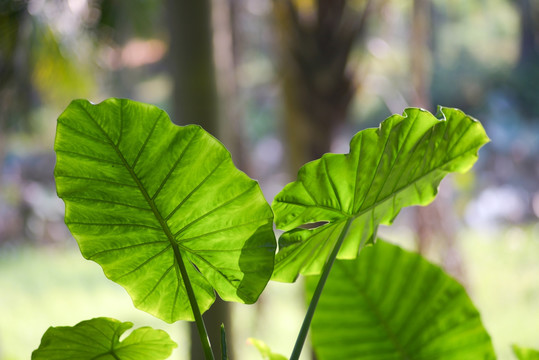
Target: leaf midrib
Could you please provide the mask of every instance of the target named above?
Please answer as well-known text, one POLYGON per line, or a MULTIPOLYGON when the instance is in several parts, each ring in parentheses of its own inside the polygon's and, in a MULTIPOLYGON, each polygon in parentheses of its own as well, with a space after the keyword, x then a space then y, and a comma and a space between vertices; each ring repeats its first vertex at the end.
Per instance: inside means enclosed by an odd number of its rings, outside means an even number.
POLYGON ((361 286, 361 284, 357 281, 356 276, 357 274, 350 273, 346 267, 343 267, 343 272, 345 272, 348 278, 354 284, 357 291, 365 300, 374 315, 382 326, 388 336, 388 338, 394 346, 400 355, 405 359, 410 359, 412 358, 401 345, 398 339, 396 334, 394 334, 385 318, 379 312, 373 301, 371 300, 361 286))
MULTIPOLYGON (((150 207, 152 212, 162 228, 174 251, 176 265, 179 266, 178 262, 182 259, 177 259, 178 255, 181 256, 178 245, 175 241, 174 237, 164 219, 161 215, 154 202, 151 198, 132 167, 129 164, 116 144, 112 140, 109 135, 98 123, 83 105, 81 107, 96 126, 100 130, 120 159, 125 168, 127 169, 135 183, 150 207)), ((160 117, 155 120, 156 124, 155 123, 152 129, 156 127, 160 117)), ((142 148, 137 157, 137 161, 140 154, 142 148)), ((151 136, 151 132, 149 136, 151 136)))
MULTIPOLYGON (((430 170, 398 189, 393 189, 390 194, 378 200, 379 195, 389 176, 389 174, 385 177, 384 182, 373 204, 369 206, 362 211, 360 210, 364 202, 361 204, 355 217, 359 217, 365 213, 370 211, 386 201, 394 197, 401 192, 409 188, 413 185, 415 185, 422 179, 441 169, 448 164, 472 150, 476 148, 476 144, 474 146, 448 159, 444 159, 444 161, 430 170)), ((473 121, 460 136, 456 143, 458 143, 474 124, 473 121)), ((428 132, 432 138, 434 130, 435 124, 424 136, 426 136, 428 132)), ((400 157, 401 149, 393 162, 391 169, 393 169, 399 155, 400 157)), ((419 143, 414 146, 414 152, 418 147, 419 143)), ((448 154, 454 149, 452 148, 447 150, 448 154)), ((368 192, 366 192, 364 200, 368 197, 368 192)), ((450 125, 446 124, 446 131, 449 126, 450 125)), ((408 137, 410 132, 408 132, 406 137, 408 137)), ((383 152, 385 152, 386 143, 383 152)), ((371 184, 374 180, 374 176, 371 184)), ((378 166, 381 161, 380 159, 378 166)))
POLYGON ((381 204, 394 197, 401 192, 408 189, 412 186, 417 184, 420 180, 426 177, 439 170, 444 171, 440 169, 449 163, 461 156, 474 149, 471 148, 450 159, 421 176, 415 179, 411 182, 399 189, 394 191, 388 195, 374 203, 362 211, 360 211, 353 217, 359 217, 364 214, 371 211, 375 208, 381 204))
MULTIPOLYGON (((426 177, 439 170, 449 163, 462 156, 474 149, 475 147, 466 150, 456 156, 449 159, 438 166, 434 167, 429 171, 418 177, 409 183, 394 191, 388 195, 378 200, 374 203, 363 210, 353 214, 350 214, 341 210, 321 205, 316 203, 311 205, 307 204, 302 204, 297 202, 287 201, 279 201, 283 203, 287 203, 304 207, 313 207, 322 208, 333 211, 339 213, 343 215, 343 219, 330 223, 335 224, 340 221, 343 221, 347 218, 352 217, 355 219, 361 217, 362 215, 371 211, 375 208, 394 197, 401 192, 406 190, 412 186, 425 177, 426 177)), ((287 226, 283 228, 289 228, 287 226)))
MULTIPOLYGON (((210 266, 215 271, 226 281, 234 287, 234 285, 226 275, 222 271, 211 264, 197 252, 183 246, 176 241, 177 235, 182 232, 193 223, 212 213, 249 192, 257 185, 254 181, 252 185, 243 192, 223 204, 200 217, 187 225, 175 234, 173 234, 167 223, 168 217, 172 215, 179 207, 175 208, 169 216, 163 217, 154 201, 161 188, 177 165, 180 159, 178 159, 161 184, 157 192, 152 197, 148 192, 135 172, 135 168, 142 153, 162 116, 162 113, 155 121, 147 138, 138 152, 135 160, 132 165, 127 161, 119 147, 119 141, 115 143, 111 137, 89 112, 84 106, 80 106, 99 130, 106 141, 103 142, 112 147, 120 160, 119 165, 124 167, 128 171, 136 186, 146 201, 150 208, 147 210, 152 212, 160 226, 155 228, 163 231, 169 243, 173 250, 174 256, 174 264, 186 288, 191 288, 187 290, 192 307, 197 305, 194 296, 187 271, 186 266, 190 259, 184 260, 181 251, 185 251, 200 259, 210 266)), ((204 181, 226 161, 227 157, 225 157, 208 176, 204 181)), ((251 299, 246 293, 237 289, 242 296, 246 298, 251 299)), ((179 283, 175 293, 177 293, 180 287, 179 283)), ((193 192, 197 190, 201 184, 193 190, 193 192)), ((195 135, 188 141, 190 142, 195 137, 195 135)), ((123 102, 119 105, 123 108, 123 102)), ((174 311, 175 302, 172 311, 174 311)))
MULTIPOLYGON (((385 202, 393 198, 401 192, 408 189, 424 178, 441 169, 448 164, 460 157, 475 149, 478 146, 474 144, 474 146, 469 148, 450 158, 445 160, 441 163, 422 175, 414 179, 410 182, 397 189, 393 189, 388 195, 378 200, 378 198, 389 176, 385 177, 384 182, 374 202, 362 211, 361 208, 367 198, 381 161, 381 156, 378 161, 374 172, 374 176, 370 183, 369 188, 363 199, 363 201, 359 207, 357 212, 351 214, 341 209, 337 209, 330 207, 318 204, 308 190, 303 181, 300 182, 314 201, 316 203, 312 205, 296 203, 284 200, 280 202, 307 207, 317 207, 343 214, 345 218, 351 217, 358 218, 364 214, 371 211, 385 202)), ((472 120, 453 145, 446 153, 450 153, 454 148, 455 144, 459 142, 468 132, 473 126, 475 122, 472 120)), ((353 197, 352 210, 355 206, 356 191, 358 182, 356 176, 354 183, 355 184, 353 197)), ((397 156, 393 161, 391 168, 392 170, 403 148, 401 147, 397 156)), ((424 135, 430 134, 431 137, 436 124, 427 131, 424 135)), ((389 139, 389 135, 386 140, 382 154, 385 152, 389 139)), ((407 133, 406 137, 407 139, 413 127, 413 124, 407 133)), ((450 126, 446 122, 446 127, 444 134, 450 126)), ((324 156, 319 160, 325 162, 326 158, 324 156)), ((330 172, 326 171, 328 177, 330 172)), ((288 228, 288 226, 283 226, 283 228, 288 228)), ((327 164, 324 164, 326 168, 327 170, 327 164)), ((417 147, 417 146, 414 147, 414 151, 417 147)), ((350 154, 345 155, 350 157, 350 154)))

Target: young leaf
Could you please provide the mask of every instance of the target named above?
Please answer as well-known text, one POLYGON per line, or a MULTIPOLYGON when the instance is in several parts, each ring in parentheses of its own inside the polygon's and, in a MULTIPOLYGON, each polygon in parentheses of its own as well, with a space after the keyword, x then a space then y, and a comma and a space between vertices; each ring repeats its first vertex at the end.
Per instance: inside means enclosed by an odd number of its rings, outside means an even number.
POLYGON ((353 221, 338 255, 338 259, 355 259, 363 246, 374 241, 379 224, 390 224, 403 207, 413 205, 426 205, 435 197, 440 180, 449 172, 463 172, 469 169, 477 159, 478 149, 489 141, 480 123, 456 109, 440 108, 437 118, 425 110, 411 108, 404 111, 404 116, 394 115, 383 121, 379 128, 367 129, 356 134, 351 141, 349 154, 324 154, 322 158, 306 164, 299 171, 297 181, 288 184, 275 198, 273 206, 277 228, 287 231, 279 238, 279 250, 272 279, 285 282, 293 282, 300 273, 304 275, 316 275, 321 273, 325 263, 348 219, 353 221), (299 228, 303 224, 328 222, 313 229, 299 228))
POLYGON ((251 338, 247 340, 256 347, 262 357, 263 360, 288 360, 285 356, 272 352, 268 345, 266 344, 262 341, 257 339, 251 338))
POLYGON ((513 345, 512 348, 514 353, 518 360, 539 360, 539 350, 537 350, 529 348, 524 348, 517 345, 513 345))
POLYGON ((122 334, 134 325, 130 322, 121 322, 114 319, 101 317, 83 321, 72 327, 50 327, 43 336, 39 348, 32 353, 31 360, 91 360, 95 359, 106 360, 158 360, 168 358, 177 344, 171 340, 168 334, 162 330, 157 330, 150 327, 144 327, 136 329, 122 341, 118 340, 122 334))
POLYGON ((173 322, 180 319, 193 320, 193 313, 186 292, 185 279, 181 273, 183 265, 201 311, 208 310, 215 298, 214 288, 224 300, 251 303, 255 302, 267 283, 273 268, 275 240, 272 228, 273 215, 256 182, 235 168, 229 153, 222 144, 198 126, 175 126, 165 112, 153 106, 122 99, 109 99, 97 105, 81 100, 73 101, 59 117, 55 145, 57 156, 55 175, 58 195, 66 202, 65 221, 76 240, 84 257, 100 264, 106 276, 124 287, 132 298, 135 306, 167 322, 173 322))
MULTIPOLYGON (((428 262, 418 254, 405 251, 394 245, 378 240, 376 245, 365 248, 356 260, 340 260, 336 262, 327 282, 312 323, 312 343, 320 360, 341 359, 370 359, 428 359, 449 360, 472 359, 496 359, 490 338, 481 322, 480 316, 462 286, 438 267, 428 262)), ((317 283, 318 277, 307 277, 307 290, 312 292, 317 283)))

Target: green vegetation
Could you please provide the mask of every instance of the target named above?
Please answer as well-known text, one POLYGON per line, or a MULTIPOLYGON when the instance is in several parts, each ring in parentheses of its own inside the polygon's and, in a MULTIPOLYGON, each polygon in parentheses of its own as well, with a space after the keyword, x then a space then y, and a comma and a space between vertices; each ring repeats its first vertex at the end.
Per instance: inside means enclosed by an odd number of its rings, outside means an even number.
POLYGON ((533 349, 525 348, 515 345, 513 345, 513 350, 518 359, 519 360, 535 360, 539 359, 539 351, 533 349))
MULTIPOLYGON (((324 351, 317 328, 343 263, 366 265, 365 257, 384 248, 383 243, 364 245, 378 237, 420 254, 452 275, 464 286, 489 334, 498 359, 532 356, 539 347, 539 261, 539 157, 539 0, 458 1, 416 0, 410 2, 357 0, 199 1, 159 1, 131 3, 108 0, 43 1, 35 0, 0 0, 0 274, 0 360, 28 360, 49 327, 73 326, 86 319, 108 318, 134 322, 133 329, 149 326, 165 330, 178 345, 168 358, 198 360, 205 358, 195 321, 166 322, 132 305, 147 308, 170 288, 176 290, 167 300, 184 291, 183 314, 162 301, 151 313, 194 318, 193 306, 199 307, 209 338, 205 353, 218 359, 226 345, 230 359, 250 359, 269 357, 301 351, 301 360, 318 359, 324 351), (355 133, 411 106, 436 111, 435 104, 445 104, 478 118, 493 142, 483 147, 473 171, 448 177, 441 184, 439 197, 428 207, 405 207, 389 227, 383 214, 361 213, 334 203, 334 197, 349 199, 352 191, 334 181, 336 193, 322 181, 310 188, 317 201, 299 197, 298 207, 327 204, 342 212, 343 218, 313 217, 286 229, 281 239, 276 263, 271 260, 265 276, 296 283, 258 282, 255 270, 245 286, 241 251, 222 278, 198 267, 206 260, 214 265, 213 241, 193 241, 188 249, 168 235, 155 215, 171 204, 187 213, 198 192, 187 199, 157 196, 153 208, 144 196, 128 198, 124 205, 141 206, 140 211, 115 210, 104 202, 99 209, 78 199, 69 205, 74 222, 87 222, 86 216, 113 221, 138 221, 156 228, 130 233, 125 225, 112 244, 95 235, 91 242, 81 224, 71 226, 84 247, 79 248, 64 222, 65 204, 57 196, 54 176, 56 119, 74 97, 98 103, 111 96, 149 102, 167 111, 176 125, 198 124, 226 146, 236 167, 258 182, 269 204, 288 182, 294 181, 299 168, 311 160, 350 157, 348 144, 355 133), (136 270, 135 262, 154 256, 143 234, 164 233, 154 249, 163 252, 136 270), (354 238, 349 232, 371 216, 374 223, 365 225, 372 239, 354 238), (171 266, 179 259, 185 264, 186 276, 171 266), (320 272, 327 276, 312 299, 320 272), (81 259, 80 249, 102 265, 81 259), (220 296, 227 293, 239 302, 221 301, 220 296), (130 289, 131 299, 121 285, 108 279, 108 275, 130 289), (235 284, 223 290, 232 271, 235 284), (219 335, 224 322, 228 344, 219 335), (120 250, 122 241, 138 246, 120 250), (191 304, 186 280, 193 286, 191 304), (236 286, 256 291, 237 293, 236 286), (114 252, 129 260, 121 264, 114 252), (121 268, 133 276, 113 273, 121 268), (90 243, 104 250, 87 250, 90 243), (310 311, 301 329, 308 304, 310 311), (199 304, 197 291, 205 298, 199 304)), ((390 353, 396 344, 404 349, 409 330, 391 315, 383 322, 397 340, 380 339, 390 353)), ((376 324, 369 309, 386 310, 393 297, 382 297, 380 308, 365 306, 356 292, 348 299, 363 321, 376 324)), ((88 182, 72 180, 66 185, 83 194, 93 191, 109 202, 116 189, 97 190, 88 182)), ((315 166, 310 174, 322 180, 336 177, 351 186, 345 171, 333 164, 327 173, 315 166)), ((175 159, 152 159, 156 179, 173 166, 175 159)), ((206 188, 195 206, 197 210, 228 192, 213 193, 206 188)), ((79 171, 88 161, 75 158, 63 169, 69 176, 80 176, 79 171)), ((374 267, 365 286, 391 287, 374 267)), ((151 184, 137 185, 126 167, 125 189, 152 191, 151 184)), ((84 146, 86 139, 68 135, 66 141, 84 146)), ((363 346, 375 356, 380 353, 366 339, 363 346)), ((399 275, 399 264, 391 264, 392 275, 399 275)), ((348 327, 335 324, 330 335, 348 327)), ((200 220, 205 228, 220 225, 200 220)), ((188 168, 199 169, 205 158, 188 168)), ((202 320, 198 319, 200 333, 204 339, 202 320)), ((91 155, 103 159, 100 149, 91 155)), ((90 170, 92 178, 104 175, 90 170)), ((275 200, 274 206, 290 206, 275 200)), ((274 234, 268 240, 275 249, 274 234)), ((388 205, 377 203, 377 211, 388 205)), ((270 209, 264 200, 259 206, 270 209)), ((351 285, 344 290, 361 289, 351 285)))
POLYGON ((214 288, 224 300, 251 303, 255 302, 265 286, 272 272, 275 244, 272 226, 272 213, 257 184, 235 168, 228 152, 221 144, 198 126, 178 127, 172 124, 165 112, 154 107, 125 100, 111 99, 95 107, 86 101, 74 101, 59 118, 55 149, 58 158, 55 173, 58 194, 66 203, 66 223, 79 244, 83 256, 102 265, 106 276, 126 288, 137 307, 169 323, 179 320, 194 320, 209 308, 215 299, 214 288))
POLYGON ((139 328, 130 333, 121 343, 119 337, 134 325, 129 322, 122 322, 113 319, 100 317, 81 322, 73 327, 50 327, 42 338, 42 346, 32 354, 32 359, 54 360, 59 359, 129 359, 149 358, 157 360, 168 358, 177 344, 172 341, 166 332, 148 327, 139 328))
MULTIPOLYGON (((397 246, 378 240, 375 246, 365 248, 357 259, 337 262, 329 279, 312 325, 312 341, 321 359, 361 359, 365 358, 388 359, 495 359, 494 350, 489 336, 483 326, 479 315, 462 286, 439 268, 423 259, 420 255, 403 250, 397 246)), ((309 277, 308 288, 313 293, 317 278, 309 277)))
MULTIPOLYGON (((466 358, 495 358, 489 336, 483 328, 478 313, 460 285, 418 255, 404 252, 394 245, 375 242, 378 224, 391 224, 402 207, 416 204, 425 205, 434 199, 440 181, 448 172, 468 170, 477 158, 477 151, 488 139, 480 123, 457 110, 441 108, 438 119, 422 109, 409 109, 384 121, 378 129, 366 129, 352 138, 350 155, 328 154, 304 166, 299 172, 297 181, 288 185, 276 196, 273 207, 277 226, 287 231, 280 238, 274 269, 275 239, 271 228, 272 214, 256 183, 235 168, 226 149, 198 126, 175 127, 162 110, 128 100, 110 99, 96 106, 81 100, 74 101, 59 118, 56 139, 57 164, 55 170, 58 194, 66 203, 66 223, 77 240, 83 256, 99 263, 108 277, 126 288, 136 307, 169 322, 184 319, 196 321, 207 360, 215 358, 201 315, 215 299, 215 290, 225 300, 246 303, 255 302, 273 273, 273 279, 291 282, 300 274, 310 275, 308 283, 312 299, 290 359, 298 359, 319 299, 321 308, 313 323, 313 345, 321 359, 360 358, 384 359, 391 353, 398 358, 433 356, 441 359, 466 358), (322 291, 327 280, 327 292, 322 291)), ((171 341, 160 333, 155 355, 150 355, 152 348, 145 347, 140 331, 157 334, 147 328, 137 330, 119 344, 119 335, 133 324, 97 318, 73 327, 50 328, 32 358, 59 348, 83 333, 88 324, 121 329, 106 336, 111 344, 103 358, 128 359, 160 358, 171 353, 171 341), (127 342, 150 351, 128 355, 116 350, 127 342)), ((271 359, 280 358, 261 342, 253 340, 262 355, 271 359)), ((54 359, 72 358, 75 353, 67 353, 54 359)), ((224 327, 221 348, 226 349, 224 327)))

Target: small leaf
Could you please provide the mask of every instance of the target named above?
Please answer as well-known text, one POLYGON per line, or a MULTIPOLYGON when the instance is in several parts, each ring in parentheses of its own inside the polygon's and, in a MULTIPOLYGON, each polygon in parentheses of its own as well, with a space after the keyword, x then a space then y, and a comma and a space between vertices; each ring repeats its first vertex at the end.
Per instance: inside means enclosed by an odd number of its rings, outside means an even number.
POLYGON ((109 99, 97 105, 81 100, 73 101, 59 118, 55 143, 57 158, 55 176, 58 194, 66 204, 65 221, 76 240, 84 257, 100 264, 106 276, 124 287, 132 298, 135 306, 165 321, 193 320, 193 313, 186 293, 185 280, 181 275, 180 262, 184 263, 201 312, 207 311, 215 299, 214 288, 223 300, 251 303, 256 301, 271 275, 276 245, 272 227, 273 215, 256 182, 235 168, 229 153, 222 144, 198 126, 191 125, 182 127, 172 124, 167 114, 156 107, 124 99, 109 99))
POLYGON ((539 350, 537 350, 529 348, 524 348, 514 344, 512 347, 514 353, 518 360, 539 360, 539 350))
MULTIPOLYGON (((312 343, 320 360, 341 359, 353 360, 358 359, 380 360, 391 359, 426 359, 449 360, 474 359, 496 359, 490 338, 481 322, 480 316, 462 286, 438 267, 428 262, 418 254, 405 251, 397 246, 378 240, 376 244, 365 248, 357 259, 336 261, 326 284, 312 323, 312 343)), ((307 277, 308 292, 313 293, 319 277, 307 277)))
POLYGON ((440 120, 425 110, 411 108, 404 111, 404 116, 394 115, 383 121, 379 128, 367 129, 356 134, 351 141, 349 154, 324 154, 322 158, 306 164, 299 171, 297 181, 288 184, 275 198, 273 206, 277 228, 287 231, 279 238, 279 250, 272 279, 285 282, 293 282, 299 274, 308 275, 320 274, 348 218, 354 219, 338 255, 338 259, 354 259, 365 245, 374 241, 378 226, 382 224, 390 225, 403 206, 426 205, 434 199, 440 181, 449 172, 465 172, 476 162, 478 149, 489 141, 480 123, 456 109, 439 108, 440 120), (327 223, 313 229, 304 229, 302 225, 323 222, 327 223))
POLYGON ((255 346, 261 355, 263 360, 286 360, 288 359, 284 356, 279 354, 273 353, 267 344, 260 340, 252 338, 249 338, 248 341, 249 342, 255 346))
POLYGON ((177 344, 173 342, 165 331, 146 327, 136 329, 122 341, 118 340, 122 334, 134 325, 130 322, 121 322, 114 319, 101 317, 83 321, 72 327, 50 327, 43 336, 39 348, 32 353, 32 360, 145 360, 149 359, 159 360, 168 358, 177 344))

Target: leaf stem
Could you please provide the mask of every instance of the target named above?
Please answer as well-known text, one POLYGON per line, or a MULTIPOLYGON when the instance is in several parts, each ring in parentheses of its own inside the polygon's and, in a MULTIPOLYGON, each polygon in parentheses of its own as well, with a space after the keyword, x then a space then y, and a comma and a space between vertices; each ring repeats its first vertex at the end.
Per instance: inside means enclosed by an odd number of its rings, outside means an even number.
POLYGON ((226 338, 226 334, 224 324, 221 324, 221 348, 222 360, 228 360, 227 347, 226 338))
POLYGON ((194 316, 198 331, 199 337, 201 341, 205 356, 205 360, 214 360, 214 357, 204 321, 203 321, 193 289, 188 276, 187 271, 177 244, 173 244, 173 248, 174 252, 184 283, 188 297, 194 316))
POLYGON ((323 289, 331 269, 352 222, 354 218, 350 217, 347 221, 328 259, 311 300, 306 314, 295 344, 290 360, 298 360, 305 342, 313 316, 323 289))
POLYGON ((134 164, 130 165, 118 147, 101 127, 100 129, 107 138, 110 144, 114 149, 124 165, 129 172, 151 209, 166 235, 173 249, 175 257, 177 263, 186 288, 187 295, 193 312, 197 328, 204 352, 206 360, 214 360, 214 357, 207 332, 190 280, 178 246, 174 239, 174 235, 170 231, 165 219, 161 215, 154 201, 150 196, 140 180, 134 170, 134 164))

